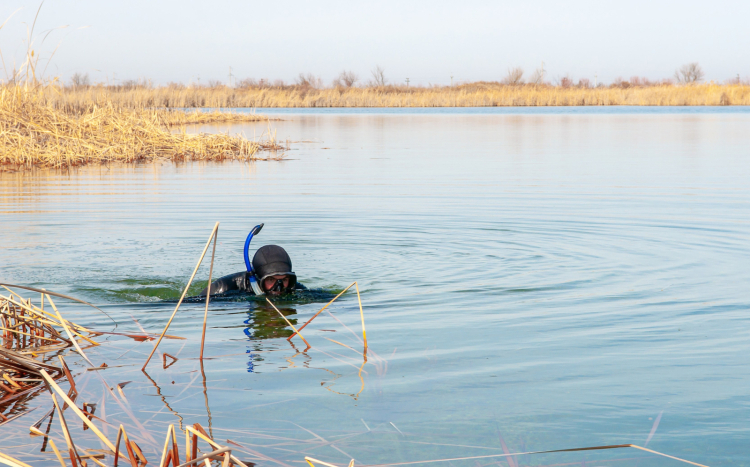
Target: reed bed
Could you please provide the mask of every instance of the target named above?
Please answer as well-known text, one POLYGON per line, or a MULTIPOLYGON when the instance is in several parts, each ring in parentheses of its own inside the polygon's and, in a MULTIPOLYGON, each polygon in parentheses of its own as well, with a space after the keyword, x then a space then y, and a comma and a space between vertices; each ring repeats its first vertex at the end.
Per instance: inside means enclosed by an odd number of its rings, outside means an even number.
POLYGON ((163 159, 176 161, 195 160, 277 160, 283 158, 284 147, 275 140, 274 134, 269 131, 262 140, 256 141, 226 134, 188 134, 184 128, 180 131, 170 130, 176 125, 195 124, 222 121, 258 121, 264 117, 216 112, 208 113, 125 107, 115 101, 99 99, 74 108, 54 105, 48 98, 54 87, 5 86, 0 89, 0 169, 27 168, 34 166, 64 168, 92 163, 145 162, 163 159), (264 157, 260 156, 261 150, 270 153, 264 157))
POLYGON ((70 372, 62 361, 60 365, 52 364, 54 356, 71 347, 79 348, 78 340, 88 344, 97 344, 92 339, 97 333, 62 318, 55 307, 44 309, 45 295, 41 295, 39 306, 6 288, 8 295, 0 295, 0 327, 2 338, 0 351, 0 425, 24 413, 27 402, 44 389, 41 371, 46 370, 55 379, 66 377, 71 380, 70 372))
POLYGON ((338 107, 483 107, 506 106, 693 106, 750 105, 750 84, 715 84, 675 85, 667 84, 621 87, 589 87, 538 85, 508 85, 481 82, 449 87, 411 87, 393 86, 371 87, 339 87, 318 89, 307 86, 289 86, 234 88, 222 86, 212 87, 188 87, 180 86, 123 88, 99 86, 71 88, 57 88, 56 93, 48 92, 47 99, 58 108, 86 108, 91 102, 108 101, 123 107, 138 108, 221 108, 234 107, 257 108, 338 107))

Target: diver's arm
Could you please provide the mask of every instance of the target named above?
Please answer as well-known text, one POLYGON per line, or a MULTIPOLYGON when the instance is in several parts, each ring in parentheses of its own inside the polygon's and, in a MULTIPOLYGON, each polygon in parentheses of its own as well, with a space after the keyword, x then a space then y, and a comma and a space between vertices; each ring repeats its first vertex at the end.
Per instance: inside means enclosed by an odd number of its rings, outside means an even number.
MULTIPOLYGON (((247 277, 248 272, 244 271, 224 276, 212 282, 211 287, 211 295, 221 294, 232 291, 237 291, 252 294, 254 294, 249 284, 247 277)), ((200 296, 206 296, 207 289, 203 289, 199 295, 200 296)))

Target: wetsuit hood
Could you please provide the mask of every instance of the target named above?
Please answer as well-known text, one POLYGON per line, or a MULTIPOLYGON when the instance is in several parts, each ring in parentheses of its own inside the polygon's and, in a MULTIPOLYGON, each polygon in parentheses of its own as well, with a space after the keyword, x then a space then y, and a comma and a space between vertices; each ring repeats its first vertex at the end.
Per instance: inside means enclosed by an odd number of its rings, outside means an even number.
POLYGON ((274 275, 291 275, 296 283, 296 275, 292 270, 292 264, 291 259, 287 253, 282 247, 275 245, 267 245, 258 249, 253 257, 252 264, 255 275, 261 283, 266 277, 274 275))

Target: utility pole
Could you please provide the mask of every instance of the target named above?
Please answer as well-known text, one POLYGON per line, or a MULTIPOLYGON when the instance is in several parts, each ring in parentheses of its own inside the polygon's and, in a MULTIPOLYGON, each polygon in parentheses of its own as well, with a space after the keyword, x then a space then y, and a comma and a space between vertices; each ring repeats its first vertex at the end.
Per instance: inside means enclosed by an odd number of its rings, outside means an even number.
POLYGON ((407 76, 406 81, 406 86, 409 87, 409 84, 410 80, 407 76))

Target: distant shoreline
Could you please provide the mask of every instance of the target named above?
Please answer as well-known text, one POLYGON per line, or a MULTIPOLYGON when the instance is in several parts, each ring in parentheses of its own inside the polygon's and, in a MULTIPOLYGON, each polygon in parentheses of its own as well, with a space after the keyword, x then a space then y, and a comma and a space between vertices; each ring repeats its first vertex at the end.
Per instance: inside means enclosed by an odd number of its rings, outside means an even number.
POLYGON ((450 87, 407 87, 403 86, 314 88, 306 86, 251 87, 247 88, 167 86, 161 87, 134 87, 128 88, 109 86, 58 87, 56 92, 47 93, 48 102, 58 108, 86 108, 97 102, 105 101, 128 108, 370 108, 487 107, 559 107, 582 106, 719 106, 750 105, 750 85, 738 84, 714 84, 669 85, 590 87, 537 85, 505 85, 497 83, 474 83, 450 87))

